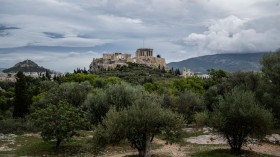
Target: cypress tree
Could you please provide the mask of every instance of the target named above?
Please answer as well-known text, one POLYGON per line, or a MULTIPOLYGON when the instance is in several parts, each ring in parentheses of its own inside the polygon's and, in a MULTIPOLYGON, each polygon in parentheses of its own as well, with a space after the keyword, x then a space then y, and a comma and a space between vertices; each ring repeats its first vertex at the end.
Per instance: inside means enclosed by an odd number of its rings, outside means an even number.
POLYGON ((16 79, 17 81, 15 85, 15 95, 14 106, 13 117, 16 118, 24 118, 26 114, 30 113, 29 112, 28 105, 29 107, 28 100, 28 87, 26 78, 23 73, 21 71, 16 74, 16 79))

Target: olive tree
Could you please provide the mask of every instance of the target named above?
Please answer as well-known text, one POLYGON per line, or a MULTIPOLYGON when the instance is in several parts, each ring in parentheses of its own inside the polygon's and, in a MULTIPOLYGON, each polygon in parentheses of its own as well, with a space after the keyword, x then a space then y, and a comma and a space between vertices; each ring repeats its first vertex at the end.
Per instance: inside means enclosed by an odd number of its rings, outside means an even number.
POLYGON ((180 92, 174 102, 175 102, 176 111, 181 114, 184 115, 185 119, 186 120, 190 123, 193 122, 194 118, 195 117, 193 117, 196 112, 200 112, 204 110, 205 108, 205 106, 203 104, 203 97, 189 90, 185 90, 184 92, 180 92))
POLYGON ((230 146, 233 153, 239 154, 243 145, 249 142, 250 137, 260 139, 268 133, 270 129, 272 122, 272 114, 257 104, 257 102, 254 97, 254 93, 253 92, 241 90, 241 89, 236 87, 229 93, 225 94, 224 98, 221 98, 218 105, 214 108, 214 112, 212 114, 212 119, 211 119, 213 127, 226 138, 230 146))
POLYGON ((56 104, 60 102, 60 101, 64 101, 76 107, 80 107, 83 103, 85 100, 87 95, 92 88, 91 84, 88 82, 76 83, 78 82, 67 82, 59 85, 55 86, 42 95, 42 97, 36 102, 34 102, 34 106, 36 107, 43 108, 47 106, 49 104, 56 104))
POLYGON ((161 108, 158 102, 154 101, 153 96, 147 96, 146 99, 142 99, 138 100, 135 104, 125 109, 120 111, 116 111, 116 109, 110 109, 105 118, 98 126, 95 132, 94 140, 96 149, 100 149, 104 148, 107 144, 116 144, 125 139, 129 141, 132 147, 138 150, 140 157, 151 157, 150 147, 151 143, 156 135, 163 134, 166 140, 167 141, 171 142, 180 137, 181 128, 183 125, 183 118, 169 110, 161 108))
POLYGON ((272 53, 270 53, 264 56, 261 61, 262 67, 261 69, 264 75, 267 80, 266 87, 267 88, 262 90, 265 91, 263 96, 262 98, 262 102, 266 102, 267 107, 272 109, 272 111, 274 114, 275 118, 279 119, 278 120, 278 126, 280 129, 280 80, 279 82, 280 76, 280 50, 279 48, 276 52, 272 53))
POLYGON ((270 53, 266 55, 261 59, 262 69, 261 69, 263 73, 264 73, 266 77, 270 79, 273 84, 275 84, 279 89, 280 85, 279 79, 280 77, 280 69, 279 65, 280 61, 280 49, 279 49, 274 53, 270 53))
POLYGON ((44 109, 37 110, 31 115, 31 119, 38 128, 40 129, 43 140, 48 141, 55 139, 56 141, 56 147, 58 148, 60 144, 63 140, 66 140, 75 135, 77 130, 78 130, 85 127, 87 123, 86 120, 78 109, 69 104, 64 102, 61 102, 57 105, 49 104, 47 108, 42 108, 44 109))
POLYGON ((137 100, 142 98, 143 94, 146 93, 144 88, 140 86, 133 86, 127 83, 123 82, 119 84, 112 84, 108 85, 105 89, 98 89, 88 94, 86 99, 84 103, 83 102, 83 107, 92 123, 95 124, 100 123, 102 119, 106 114, 109 110, 110 107, 114 106, 116 109, 118 111, 123 109, 134 104, 137 100))

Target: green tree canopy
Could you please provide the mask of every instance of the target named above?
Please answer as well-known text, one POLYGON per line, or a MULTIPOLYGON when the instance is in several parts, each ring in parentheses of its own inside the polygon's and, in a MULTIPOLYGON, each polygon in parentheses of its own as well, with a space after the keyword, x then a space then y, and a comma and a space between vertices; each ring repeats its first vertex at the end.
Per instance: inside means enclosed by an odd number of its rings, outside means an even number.
POLYGON ((58 79, 60 83, 61 82, 77 82, 81 83, 82 82, 87 81, 91 83, 94 83, 95 79, 96 79, 100 76, 93 74, 78 73, 75 73, 71 74, 66 74, 65 76, 61 77, 58 79))
POLYGON ((32 114, 31 115, 32 120, 37 127, 41 130, 41 135, 44 141, 49 141, 55 138, 56 142, 56 147, 59 147, 60 143, 64 140, 66 140, 75 135, 77 130, 81 129, 85 127, 87 123, 81 112, 76 108, 69 104, 64 102, 61 102, 56 105, 50 104, 49 104, 47 108, 42 108, 44 109, 37 110, 32 114))
POLYGON ((275 116, 278 120, 278 127, 280 127, 280 80, 280 49, 279 49, 274 53, 270 53, 264 56, 261 61, 262 67, 262 71, 267 79, 266 87, 265 92, 262 98, 262 102, 265 102, 268 108, 271 108, 275 116))
POLYGON ((233 153, 240 153, 241 147, 249 141, 249 137, 257 138, 261 138, 265 136, 271 128, 272 120, 272 114, 268 111, 258 105, 253 93, 250 91, 245 91, 240 89, 236 87, 230 92, 226 94, 224 98, 222 98, 212 114, 212 119, 211 119, 213 127, 226 138, 230 146, 233 153))
POLYGON ((193 91, 186 90, 183 92, 179 93, 178 97, 175 99, 175 103, 176 111, 184 116, 186 121, 190 122, 189 123, 193 122, 194 117, 193 117, 196 112, 200 112, 204 110, 205 108, 203 103, 203 97, 197 94, 192 92, 193 91))
POLYGON ((275 53, 271 53, 264 56, 261 61, 262 67, 262 71, 268 79, 270 79, 272 83, 276 85, 279 91, 280 83, 280 65, 280 49, 278 49, 275 53))
POLYGON ((184 79, 186 78, 181 78, 173 81, 173 89, 175 89, 175 92, 184 92, 186 90, 190 90, 195 93, 203 94, 205 91, 204 86, 205 88, 205 83, 201 78, 195 77, 187 77, 189 78, 184 79))
POLYGON ((148 95, 144 88, 140 86, 133 86, 127 83, 123 82, 119 84, 110 84, 105 88, 96 90, 88 94, 88 95, 83 105, 84 110, 86 111, 91 121, 91 123, 95 124, 99 123, 108 111, 111 106, 115 107, 118 111, 123 109, 134 104, 138 99, 143 99, 145 95, 148 95))
POLYGON ((210 77, 211 78, 207 79, 207 83, 208 87, 209 87, 218 83, 224 78, 226 78, 228 74, 223 70, 219 69, 218 70, 216 69, 208 69, 207 71, 210 76, 210 77))
POLYGON ((211 111, 213 111, 213 108, 214 104, 218 103, 219 99, 218 98, 222 96, 223 98, 226 92, 227 93, 237 86, 240 88, 254 92, 259 102, 261 98, 264 93, 265 86, 264 88, 265 82, 261 74, 262 73, 252 72, 236 72, 234 73, 230 73, 226 75, 228 76, 221 79, 214 85, 208 88, 204 96, 205 97, 205 101, 207 108, 211 111))
POLYGON ((180 137, 179 135, 181 131, 183 125, 183 121, 182 117, 166 109, 162 109, 159 104, 159 102, 156 102, 152 95, 144 99, 140 99, 133 105, 123 110, 119 111, 112 109, 106 114, 106 118, 102 122, 96 129, 94 139, 96 148, 102 149, 109 144, 114 144, 118 143, 122 140, 127 139, 130 143, 132 147, 137 149, 140 157, 151 157, 150 148, 151 143, 153 140, 154 136, 162 133, 167 141, 171 142, 180 137))
POLYGON ((78 82, 66 82, 68 83, 63 83, 60 85, 55 86, 46 92, 45 94, 41 95, 42 96, 39 100, 39 101, 34 104, 37 107, 45 107, 49 104, 57 104, 61 101, 64 101, 77 107, 82 105, 85 100, 87 95, 92 88, 91 84, 88 82, 76 83, 78 82))

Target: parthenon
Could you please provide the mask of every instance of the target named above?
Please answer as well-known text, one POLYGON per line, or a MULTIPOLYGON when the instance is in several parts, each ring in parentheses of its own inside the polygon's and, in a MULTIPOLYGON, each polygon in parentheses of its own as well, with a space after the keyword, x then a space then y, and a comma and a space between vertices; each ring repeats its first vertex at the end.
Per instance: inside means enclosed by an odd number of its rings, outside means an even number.
POLYGON ((153 56, 153 49, 145 48, 140 48, 142 49, 137 49, 136 53, 136 57, 145 56, 153 56))

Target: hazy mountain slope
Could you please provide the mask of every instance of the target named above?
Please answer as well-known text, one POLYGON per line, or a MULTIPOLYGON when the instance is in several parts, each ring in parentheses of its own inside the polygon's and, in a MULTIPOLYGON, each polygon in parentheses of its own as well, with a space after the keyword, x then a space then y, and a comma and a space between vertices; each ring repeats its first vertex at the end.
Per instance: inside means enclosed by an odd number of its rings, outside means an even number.
POLYGON ((37 66, 39 65, 34 62, 30 60, 26 60, 21 62, 20 62, 14 65, 13 67, 3 70, 3 72, 8 73, 21 71, 24 72, 45 72, 50 70, 43 67, 37 66))
POLYGON ((167 64, 169 67, 178 68, 182 71, 185 66, 187 69, 191 69, 191 71, 196 72, 207 73, 207 69, 212 69, 210 68, 218 69, 222 69, 226 71, 232 72, 239 71, 259 71, 260 69, 260 60, 265 53, 247 53, 243 54, 220 54, 203 56, 192 58, 177 62, 172 62, 167 64))

